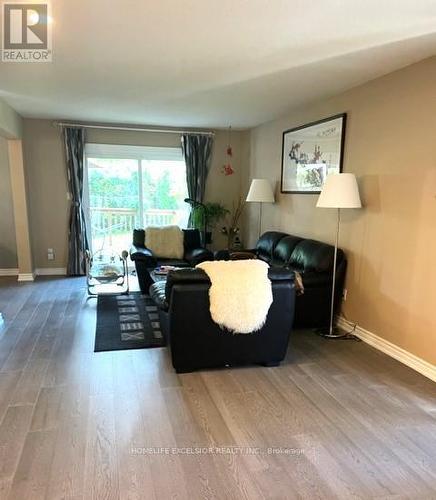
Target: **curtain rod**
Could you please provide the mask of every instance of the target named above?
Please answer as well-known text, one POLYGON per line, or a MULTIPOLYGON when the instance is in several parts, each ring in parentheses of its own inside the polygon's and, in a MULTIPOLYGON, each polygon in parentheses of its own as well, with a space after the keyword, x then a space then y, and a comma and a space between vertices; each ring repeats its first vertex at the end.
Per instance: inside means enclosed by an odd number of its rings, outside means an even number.
POLYGON ((120 126, 100 125, 95 125, 75 123, 55 122, 54 121, 54 125, 60 127, 79 127, 96 129, 115 130, 129 131, 142 132, 163 133, 186 134, 213 135, 215 135, 215 133, 211 131, 204 132, 200 131, 190 131, 171 129, 144 128, 142 127, 124 127, 120 126))

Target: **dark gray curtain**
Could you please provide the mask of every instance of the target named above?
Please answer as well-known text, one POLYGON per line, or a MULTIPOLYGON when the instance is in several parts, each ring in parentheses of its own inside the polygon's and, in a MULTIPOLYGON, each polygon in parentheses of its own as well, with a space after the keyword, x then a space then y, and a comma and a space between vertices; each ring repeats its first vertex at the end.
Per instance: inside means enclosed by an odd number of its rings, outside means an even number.
POLYGON ((85 139, 85 132, 83 128, 65 127, 63 131, 68 182, 71 199, 69 226, 68 257, 67 274, 71 276, 85 274, 85 251, 89 249, 87 233, 83 208, 84 151, 85 139))
MULTIPOLYGON (((186 170, 188 194, 189 198, 201 203, 203 201, 207 176, 210 168, 213 144, 213 136, 210 134, 182 134, 181 140, 182 144, 182 149, 186 165, 186 170)), ((191 216, 189 223, 191 226, 191 216)))

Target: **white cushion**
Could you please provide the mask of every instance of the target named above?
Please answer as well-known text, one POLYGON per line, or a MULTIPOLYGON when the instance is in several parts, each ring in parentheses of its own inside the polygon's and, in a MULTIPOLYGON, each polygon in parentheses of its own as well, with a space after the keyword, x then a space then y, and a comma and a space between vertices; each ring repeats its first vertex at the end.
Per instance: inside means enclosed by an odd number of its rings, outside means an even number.
POLYGON ((165 258, 182 259, 184 255, 184 242, 183 231, 177 226, 164 226, 162 227, 147 227, 145 230, 145 246, 152 251, 155 256, 159 258, 165 258))

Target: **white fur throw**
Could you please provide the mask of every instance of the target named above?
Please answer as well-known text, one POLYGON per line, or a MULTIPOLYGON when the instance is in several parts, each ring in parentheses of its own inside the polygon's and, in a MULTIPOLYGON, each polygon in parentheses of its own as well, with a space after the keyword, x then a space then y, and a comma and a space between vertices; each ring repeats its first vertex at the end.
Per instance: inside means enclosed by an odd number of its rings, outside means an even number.
POLYGON ((184 242, 183 231, 177 226, 164 226, 162 227, 147 227, 145 230, 145 246, 152 251, 155 256, 162 258, 167 258, 182 259, 184 254, 184 242))
POLYGON ((217 261, 200 263, 196 267, 203 269, 211 279, 211 286, 209 291, 210 311, 213 321, 235 333, 250 333, 261 329, 265 322, 271 304, 273 300, 271 282, 268 277, 268 266, 265 262, 258 260, 241 260, 239 261, 217 261))

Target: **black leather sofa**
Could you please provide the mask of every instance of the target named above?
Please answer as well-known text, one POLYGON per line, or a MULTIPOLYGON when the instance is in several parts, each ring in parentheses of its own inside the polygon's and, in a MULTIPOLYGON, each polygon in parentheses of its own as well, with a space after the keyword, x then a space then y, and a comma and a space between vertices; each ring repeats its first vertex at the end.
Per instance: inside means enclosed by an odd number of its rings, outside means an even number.
POLYGON ((210 281, 206 273, 200 269, 183 269, 169 272, 167 282, 158 282, 151 286, 150 295, 158 306, 162 330, 170 347, 173 366, 178 373, 189 372, 197 369, 248 364, 261 364, 267 366, 276 366, 285 358, 294 316, 295 293, 293 275, 289 270, 270 268, 269 277, 272 283, 273 301, 268 313, 266 322, 261 330, 248 334, 234 334, 219 327, 211 318, 209 307, 209 293, 210 281))
MULTIPOLYGON (((315 328, 328 326, 330 319, 331 295, 334 253, 334 246, 314 240, 292 235, 283 232, 271 231, 263 234, 258 241, 255 248, 245 251, 254 253, 258 258, 264 260, 273 267, 283 267, 293 271, 297 271, 301 274, 305 293, 296 297, 294 326, 305 328, 315 328)), ((339 309, 341 302, 347 264, 344 252, 338 248, 335 293, 335 311, 339 309)), ((215 254, 215 259, 232 259, 232 254, 227 251, 220 251, 215 254)))
POLYGON ((133 243, 130 250, 130 259, 134 261, 140 288, 143 293, 148 294, 150 286, 154 283, 149 274, 149 271, 161 265, 170 265, 178 267, 193 267, 199 263, 208 260, 213 260, 213 253, 201 245, 201 239, 199 229, 183 229, 184 237, 184 254, 183 259, 164 259, 154 255, 149 249, 145 247, 145 229, 135 229, 133 232, 133 243))

